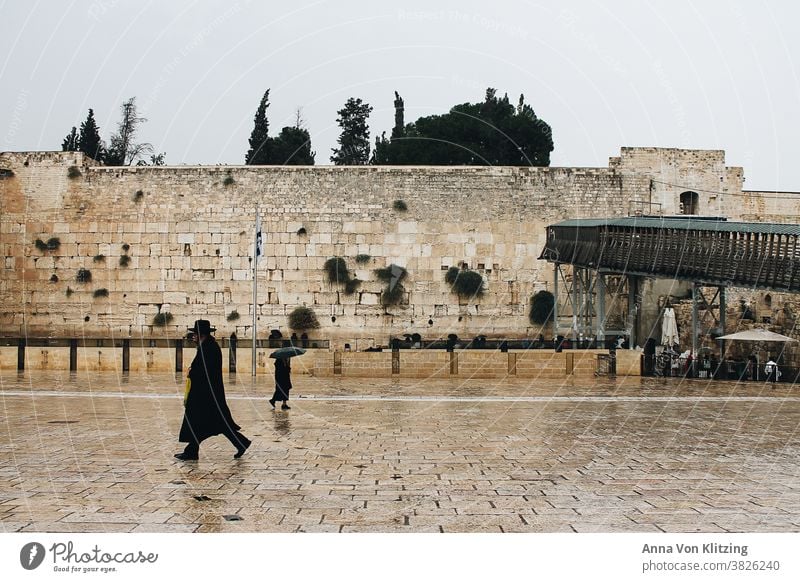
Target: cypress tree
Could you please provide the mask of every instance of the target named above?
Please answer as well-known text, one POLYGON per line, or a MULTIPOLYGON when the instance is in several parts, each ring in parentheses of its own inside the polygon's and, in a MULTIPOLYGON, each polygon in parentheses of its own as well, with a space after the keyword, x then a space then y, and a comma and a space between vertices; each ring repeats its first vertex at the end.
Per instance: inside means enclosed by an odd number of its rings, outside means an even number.
POLYGON ((62 151, 78 151, 78 139, 77 130, 75 126, 73 126, 70 133, 65 137, 62 143, 62 151))
POLYGON ((262 98, 254 118, 254 126, 249 139, 249 143, 250 147, 245 158, 245 164, 250 165, 264 165, 270 163, 271 144, 268 135, 269 124, 266 115, 266 111, 269 106, 269 89, 267 89, 262 98))
POLYGON ((91 158, 97 161, 102 161, 104 156, 104 145, 99 133, 99 129, 96 123, 94 116, 93 109, 89 108, 86 120, 81 124, 80 131, 80 136, 78 144, 78 149, 91 158))
POLYGON ((339 116, 337 121, 342 130, 338 141, 340 148, 332 150, 333 154, 330 159, 337 165, 364 165, 368 163, 370 158, 370 148, 369 129, 367 122, 369 115, 373 109, 369 104, 363 103, 361 99, 349 98, 344 107, 337 112, 339 116))

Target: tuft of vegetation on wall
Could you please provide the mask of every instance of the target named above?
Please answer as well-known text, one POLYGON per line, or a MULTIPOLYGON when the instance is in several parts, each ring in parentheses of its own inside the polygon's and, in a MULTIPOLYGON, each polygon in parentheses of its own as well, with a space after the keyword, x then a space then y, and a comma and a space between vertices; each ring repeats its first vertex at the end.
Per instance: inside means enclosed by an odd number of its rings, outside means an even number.
POLYGON ((349 295, 354 293, 362 282, 356 278, 352 277, 344 259, 341 257, 332 257, 325 262, 323 269, 325 270, 328 281, 332 284, 340 284, 345 286, 345 293, 349 295))
POLYGON ((544 325, 552 319, 555 302, 555 297, 551 292, 543 290, 534 294, 531 298, 531 306, 529 314, 529 319, 532 324, 539 325, 544 325))
POLYGON ((327 275, 328 281, 333 284, 344 284, 350 280, 350 275, 344 259, 340 257, 332 257, 325 262, 323 267, 327 275))
POLYGON ((480 273, 466 269, 459 269, 455 267, 451 267, 445 275, 445 281, 451 285, 451 290, 460 297, 464 298, 481 297, 485 291, 483 278, 480 273))
POLYGON ((76 277, 76 281, 80 283, 87 283, 91 281, 92 277, 91 273, 88 269, 80 268, 77 273, 76 277))
POLYGON ((304 306, 297 307, 289 314, 288 319, 290 329, 300 331, 319 328, 320 326, 319 322, 313 310, 304 306))
POLYGON ((57 250, 60 246, 60 239, 57 237, 51 237, 45 242, 38 238, 36 240, 34 244, 37 249, 42 252, 51 251, 57 250))
POLYGON ((239 320, 240 319, 240 315, 237 310, 233 310, 226 318, 226 320, 230 322, 239 320))
POLYGON ((95 298, 108 297, 109 295, 109 291, 105 288, 99 288, 93 292, 93 297, 95 298))
POLYGON ((399 303, 404 296, 405 289, 401 282, 406 279, 408 273, 405 268, 392 263, 389 267, 375 269, 374 272, 379 280, 386 283, 386 288, 381 295, 381 303, 384 305, 393 305, 399 303))
POLYGON ((155 326, 162 327, 168 324, 174 319, 171 313, 165 312, 167 313, 159 313, 154 316, 152 323, 155 326))

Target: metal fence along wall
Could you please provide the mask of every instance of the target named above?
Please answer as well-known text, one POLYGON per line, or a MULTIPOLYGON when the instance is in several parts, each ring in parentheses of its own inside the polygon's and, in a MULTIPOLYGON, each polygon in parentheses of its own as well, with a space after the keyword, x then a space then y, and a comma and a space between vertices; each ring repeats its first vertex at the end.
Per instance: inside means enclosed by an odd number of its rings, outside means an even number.
POLYGON ((570 220, 547 227, 547 242, 540 258, 552 262, 618 273, 637 274, 693 281, 701 284, 738 286, 800 292, 800 257, 797 251, 800 226, 784 224, 744 223, 727 222, 722 219, 680 218, 637 218, 604 221, 596 219, 570 220))

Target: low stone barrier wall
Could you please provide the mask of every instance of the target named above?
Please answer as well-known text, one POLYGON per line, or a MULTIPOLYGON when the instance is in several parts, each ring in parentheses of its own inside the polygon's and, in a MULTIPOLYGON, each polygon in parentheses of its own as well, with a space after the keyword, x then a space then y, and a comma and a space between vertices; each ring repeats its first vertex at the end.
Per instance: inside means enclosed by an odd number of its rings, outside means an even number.
MULTIPOLYGON (((306 354, 292 359, 293 373, 321 377, 343 376, 348 377, 451 378, 499 379, 507 377, 557 379, 572 376, 582 378, 593 377, 597 368, 597 355, 608 354, 608 350, 567 350, 560 352, 545 350, 525 350, 504 352, 492 350, 407 350, 375 352, 349 352, 309 349, 306 354)), ((188 369, 195 352, 194 345, 184 345, 181 362, 176 357, 176 347, 151 347, 133 344, 129 347, 129 372, 182 372, 188 369)), ((123 371, 123 349, 119 347, 81 347, 76 349, 75 364, 76 371, 123 371)), ((24 370, 70 370, 70 347, 54 346, 27 346, 24 351, 24 370)), ((618 350, 617 354, 617 375, 640 376, 641 352, 630 350, 618 350)), ((0 370, 18 370, 19 347, 1 346, 0 351, 0 370)), ((269 358, 270 348, 258 348, 256 352, 256 375, 272 375, 274 361, 269 358)), ((237 349, 236 372, 242 374, 251 374, 252 352, 250 347, 237 349)), ((229 348, 223 348, 223 371, 230 372, 229 348)))

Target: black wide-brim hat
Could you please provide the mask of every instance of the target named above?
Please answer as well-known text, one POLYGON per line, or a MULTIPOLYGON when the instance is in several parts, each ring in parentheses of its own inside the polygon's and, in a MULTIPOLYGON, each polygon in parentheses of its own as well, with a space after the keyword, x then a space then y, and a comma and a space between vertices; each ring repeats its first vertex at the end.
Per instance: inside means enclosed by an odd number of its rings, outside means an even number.
POLYGON ((199 335, 208 335, 212 332, 216 331, 216 328, 212 327, 209 320, 200 319, 195 321, 194 327, 188 329, 189 332, 199 335))

